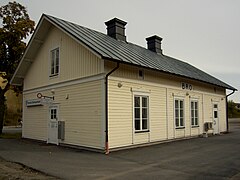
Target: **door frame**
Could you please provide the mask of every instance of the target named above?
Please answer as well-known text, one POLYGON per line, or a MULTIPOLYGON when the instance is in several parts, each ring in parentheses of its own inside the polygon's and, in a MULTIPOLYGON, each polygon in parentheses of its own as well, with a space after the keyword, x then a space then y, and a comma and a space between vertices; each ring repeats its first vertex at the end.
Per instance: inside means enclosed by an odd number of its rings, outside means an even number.
POLYGON ((212 111, 213 125, 213 134, 218 134, 220 133, 219 128, 219 103, 217 102, 213 102, 212 105, 212 111), (214 113, 217 112, 217 117, 215 117, 216 114, 214 113), (216 108, 215 106, 216 104, 216 108))
POLYGON ((49 105, 48 110, 49 114, 48 112, 48 119, 47 124, 48 124, 47 128, 48 126, 47 130, 48 128, 47 137, 47 143, 59 145, 58 133, 58 129, 59 113, 59 105, 57 104, 51 104, 53 105, 49 105), (52 119, 51 118, 51 109, 56 109, 56 122, 57 128, 55 134, 56 138, 55 140, 57 141, 53 142, 55 141, 50 141, 50 135, 51 131, 50 124, 52 119))

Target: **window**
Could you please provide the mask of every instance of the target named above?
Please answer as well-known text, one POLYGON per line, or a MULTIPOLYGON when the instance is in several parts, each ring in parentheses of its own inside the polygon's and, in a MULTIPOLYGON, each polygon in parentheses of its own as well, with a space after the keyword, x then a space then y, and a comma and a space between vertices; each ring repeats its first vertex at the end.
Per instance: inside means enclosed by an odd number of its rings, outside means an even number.
POLYGON ((199 125, 198 112, 198 101, 191 101, 191 125, 194 126, 198 126, 199 125))
POLYGON ((57 49, 53 49, 51 52, 51 68, 50 72, 51 70, 50 76, 55 76, 59 74, 59 48, 55 48, 57 49))
POLYGON ((175 127, 178 128, 183 128, 184 126, 184 101, 179 99, 175 99, 175 107, 174 105, 175 109, 175 127))
POLYGON ((56 107, 52 107, 50 110, 50 119, 53 120, 57 120, 57 108, 56 107))
POLYGON ((144 71, 143 70, 139 70, 139 79, 144 79, 144 71))
POLYGON ((134 96, 134 117, 135 131, 144 131, 148 130, 148 107, 149 105, 148 100, 148 96, 134 96))

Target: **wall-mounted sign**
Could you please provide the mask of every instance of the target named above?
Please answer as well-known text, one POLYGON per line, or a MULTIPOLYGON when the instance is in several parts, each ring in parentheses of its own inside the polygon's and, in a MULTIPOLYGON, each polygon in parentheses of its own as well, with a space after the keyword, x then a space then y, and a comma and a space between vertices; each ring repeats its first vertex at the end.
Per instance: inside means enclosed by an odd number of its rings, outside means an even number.
POLYGON ((190 84, 182 82, 181 85, 182 89, 191 90, 193 90, 193 86, 190 84))
POLYGON ((43 105, 42 102, 42 100, 40 99, 29 99, 31 100, 26 100, 26 106, 28 107, 35 106, 39 106, 43 105))

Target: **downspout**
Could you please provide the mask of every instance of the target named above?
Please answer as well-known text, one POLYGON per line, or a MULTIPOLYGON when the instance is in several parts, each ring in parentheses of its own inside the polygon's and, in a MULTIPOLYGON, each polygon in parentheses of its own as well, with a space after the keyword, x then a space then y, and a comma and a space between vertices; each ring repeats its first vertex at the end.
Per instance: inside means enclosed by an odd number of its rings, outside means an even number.
POLYGON ((228 97, 233 94, 234 94, 236 90, 232 90, 234 91, 230 93, 231 94, 226 95, 226 120, 227 130, 227 134, 229 131, 229 126, 228 113, 228 97))
POLYGON ((119 68, 119 62, 118 62, 116 67, 110 71, 107 75, 106 73, 105 80, 105 154, 109 154, 109 149, 108 134, 108 77, 115 71, 119 68))

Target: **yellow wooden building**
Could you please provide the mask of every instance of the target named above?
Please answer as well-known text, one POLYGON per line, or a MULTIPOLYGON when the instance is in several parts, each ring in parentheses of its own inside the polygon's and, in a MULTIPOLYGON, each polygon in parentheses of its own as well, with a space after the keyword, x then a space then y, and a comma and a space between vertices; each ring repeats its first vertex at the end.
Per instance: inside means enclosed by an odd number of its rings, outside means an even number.
POLYGON ((235 91, 235 88, 186 63, 163 54, 161 47, 162 38, 156 36, 146 37, 148 49, 126 41, 125 28, 126 22, 115 18, 105 23, 107 27, 107 35, 49 15, 42 15, 40 20, 17 69, 11 81, 12 85, 23 85, 23 137, 33 139, 40 140, 59 145, 67 145, 81 147, 108 152, 113 150, 166 141, 182 138, 196 137, 208 133, 217 134, 228 131, 226 112, 226 89, 235 91), (209 130, 206 133, 206 126, 209 130))

